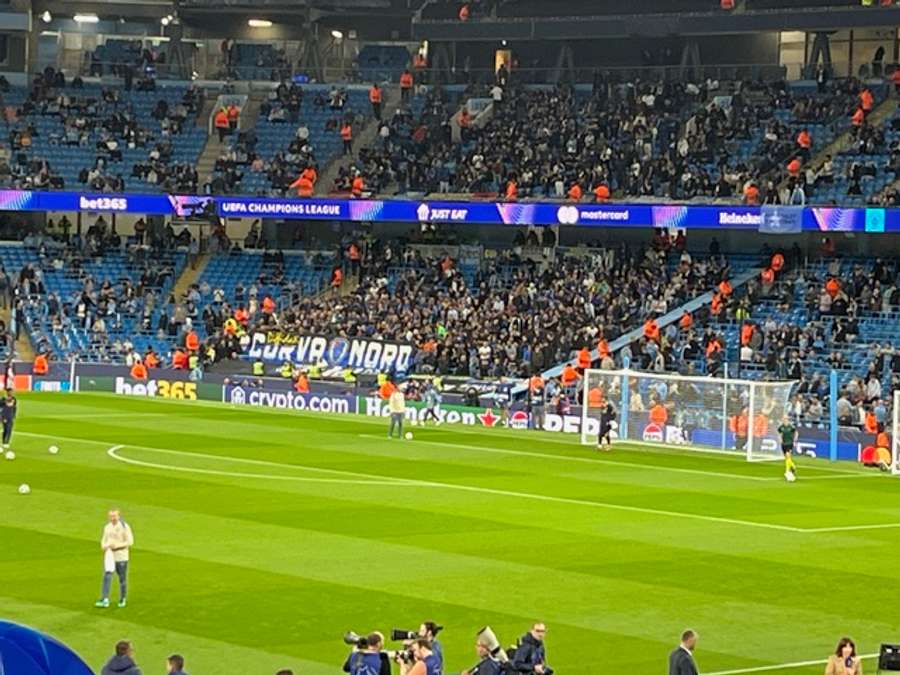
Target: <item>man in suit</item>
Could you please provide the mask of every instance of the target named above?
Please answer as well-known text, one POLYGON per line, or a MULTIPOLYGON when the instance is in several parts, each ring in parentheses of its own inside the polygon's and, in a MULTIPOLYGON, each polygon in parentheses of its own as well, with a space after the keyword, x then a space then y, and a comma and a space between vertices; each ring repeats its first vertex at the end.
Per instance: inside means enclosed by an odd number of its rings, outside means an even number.
POLYGON ((698 637, 696 633, 692 630, 688 629, 683 632, 680 645, 673 650, 669 656, 669 675, 698 675, 698 670, 694 660, 693 653, 698 637))

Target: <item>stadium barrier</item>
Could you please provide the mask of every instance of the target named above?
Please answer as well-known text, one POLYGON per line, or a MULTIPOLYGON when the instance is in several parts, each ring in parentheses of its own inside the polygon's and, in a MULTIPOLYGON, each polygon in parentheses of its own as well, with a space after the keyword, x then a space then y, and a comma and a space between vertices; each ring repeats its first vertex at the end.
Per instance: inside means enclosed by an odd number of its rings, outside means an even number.
POLYGON ((876 233, 900 232, 900 208, 861 208, 671 204, 637 203, 605 204, 537 201, 533 202, 381 200, 327 199, 276 199, 272 198, 124 193, 100 195, 91 193, 0 190, 0 211, 21 211, 119 213, 189 217, 215 213, 220 217, 294 219, 366 222, 439 223, 633 228, 637 227, 748 230, 774 234, 790 234, 802 231, 876 233))
MULTIPOLYGON (((126 367, 120 365, 54 363, 46 376, 32 375, 30 363, 16 362, 13 366, 15 373, 14 389, 41 392, 103 392, 117 395, 178 401, 205 401, 279 410, 293 410, 313 414, 357 415, 387 419, 387 404, 366 388, 338 383, 316 383, 314 393, 300 394, 294 391, 289 380, 274 378, 255 378, 245 375, 206 374, 201 381, 191 380, 189 371, 164 368, 152 370, 153 378, 140 382, 129 378, 126 367)), ((505 423, 501 409, 491 404, 475 406, 448 403, 440 406, 441 423, 474 427, 529 429, 530 416, 523 402, 516 401, 508 408, 505 423)), ((873 444, 874 436, 852 427, 839 427, 836 436, 837 445, 834 459, 859 462, 863 448, 873 444)), ((821 457, 831 457, 831 433, 828 424, 799 426, 798 448, 821 457)), ((543 429, 550 432, 580 435, 582 430, 581 406, 573 406, 565 415, 547 411, 543 429)), ((418 401, 408 401, 406 416, 411 423, 420 423, 425 415, 424 405, 418 401)), ((598 420, 588 417, 588 425, 599 425, 598 420)), ((5 386, 7 377, 0 373, 0 385, 5 386)), ((597 434, 597 428, 587 428, 586 434, 597 434)), ((707 433, 701 428, 694 433, 707 433)), ((709 429, 708 433, 720 433, 709 429)))

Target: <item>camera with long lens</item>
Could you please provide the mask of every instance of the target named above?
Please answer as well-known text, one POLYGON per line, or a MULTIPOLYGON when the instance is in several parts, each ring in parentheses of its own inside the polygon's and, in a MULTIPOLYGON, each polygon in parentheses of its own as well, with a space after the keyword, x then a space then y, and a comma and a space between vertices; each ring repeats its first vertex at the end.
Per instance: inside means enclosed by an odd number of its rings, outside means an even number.
POLYGON ((408 665, 414 663, 416 659, 413 650, 409 648, 406 648, 402 650, 390 651, 386 652, 389 658, 399 663, 408 665))
POLYGON ((349 631, 344 634, 343 639, 344 643, 355 647, 358 649, 364 649, 368 648, 369 644, 367 637, 363 635, 360 635, 353 631, 349 631))

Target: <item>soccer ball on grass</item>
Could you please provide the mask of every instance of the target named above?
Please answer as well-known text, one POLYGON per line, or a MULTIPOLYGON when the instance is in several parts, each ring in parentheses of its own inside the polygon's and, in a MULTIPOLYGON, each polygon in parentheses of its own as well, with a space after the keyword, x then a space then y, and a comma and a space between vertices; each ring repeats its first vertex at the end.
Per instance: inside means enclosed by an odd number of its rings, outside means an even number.
POLYGON ((407 440, 411 440, 413 439, 413 435, 412 432, 406 432, 405 435, 405 439, 407 440))
POLYGON ((16 454, 11 449, 4 454, 6 460, 11 461, 16 459, 16 454))
POLYGON ((785 472, 785 477, 786 481, 791 483, 796 481, 796 475, 792 472, 787 471, 789 472, 785 472))
POLYGON ((59 449, 56 445, 52 445, 48 448, 48 452, 52 455, 55 455, 59 453, 59 449))
POLYGON ((30 494, 31 490, 30 486, 26 483, 24 483, 19 486, 18 490, 19 494, 24 495, 30 494))

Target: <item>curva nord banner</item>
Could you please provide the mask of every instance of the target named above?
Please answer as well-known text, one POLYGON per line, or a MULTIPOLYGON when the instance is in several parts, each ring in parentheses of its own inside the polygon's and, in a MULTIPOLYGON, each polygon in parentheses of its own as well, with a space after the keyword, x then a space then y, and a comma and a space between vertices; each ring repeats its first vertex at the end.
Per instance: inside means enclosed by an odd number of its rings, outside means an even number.
POLYGON ((310 365, 323 362, 332 367, 350 368, 356 371, 407 373, 410 368, 413 356, 413 345, 363 338, 349 338, 321 335, 302 335, 280 331, 272 331, 267 333, 254 333, 247 351, 249 357, 272 363, 288 362, 300 365, 310 365))

